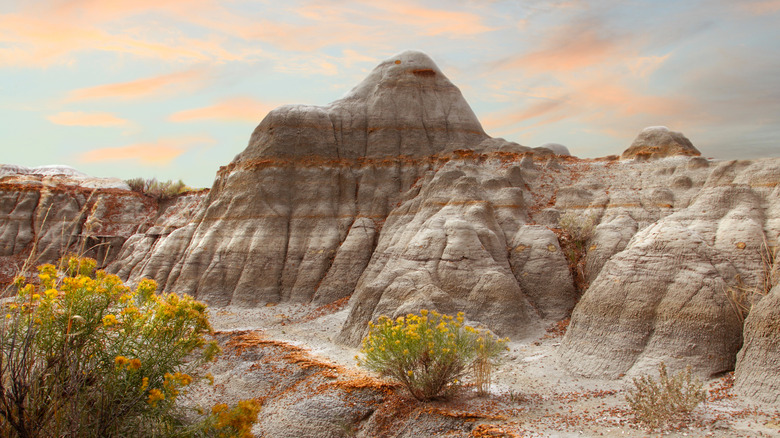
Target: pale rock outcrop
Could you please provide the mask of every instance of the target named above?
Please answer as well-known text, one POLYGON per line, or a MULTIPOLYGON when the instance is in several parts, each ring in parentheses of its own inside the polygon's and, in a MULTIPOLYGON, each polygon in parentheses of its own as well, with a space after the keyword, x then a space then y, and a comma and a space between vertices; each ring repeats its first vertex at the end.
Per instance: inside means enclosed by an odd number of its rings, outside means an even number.
POLYGON ((762 246, 764 217, 761 198, 748 187, 731 185, 702 190, 690 207, 668 216, 637 233, 623 250, 608 260, 576 308, 560 351, 560 363, 576 374, 614 378, 625 374, 634 375, 649 372, 662 360, 674 370, 691 364, 697 373, 708 376, 733 369, 736 353, 741 345, 741 323, 728 301, 725 291, 739 277, 747 283, 757 282, 761 267, 758 250, 762 246))
POLYGON ((326 106, 287 105, 271 111, 253 132, 246 150, 237 156, 234 163, 271 156, 315 156, 353 159, 364 157, 395 157, 403 155, 423 157, 464 148, 473 148, 488 138, 475 115, 457 87, 453 85, 426 54, 415 51, 404 51, 382 62, 358 85, 342 98, 326 106))
POLYGON ((735 391, 749 397, 763 402, 776 404, 780 403, 780 351, 780 336, 777 331, 780 326, 780 285, 776 285, 767 296, 763 298, 755 305, 746 319, 744 330, 744 345, 738 356, 734 375, 735 381, 735 391))
POLYGON ((694 146, 691 141, 680 132, 670 131, 666 126, 654 126, 643 129, 632 143, 629 148, 622 153, 621 159, 629 159, 633 158, 637 159, 658 158, 679 155, 697 156, 701 154, 694 146))
POLYGON ((356 344, 364 336, 368 322, 380 315, 396 316, 425 309, 433 309, 452 314, 463 311, 468 319, 480 322, 501 335, 523 337, 544 318, 561 317, 573 307, 575 299, 571 278, 554 234, 550 230, 539 227, 528 227, 523 186, 514 187, 510 179, 522 184, 518 166, 507 169, 503 176, 482 172, 479 167, 466 163, 450 162, 434 174, 427 174, 417 195, 393 210, 385 223, 374 255, 359 282, 350 302, 351 311, 340 335, 341 342, 356 344))

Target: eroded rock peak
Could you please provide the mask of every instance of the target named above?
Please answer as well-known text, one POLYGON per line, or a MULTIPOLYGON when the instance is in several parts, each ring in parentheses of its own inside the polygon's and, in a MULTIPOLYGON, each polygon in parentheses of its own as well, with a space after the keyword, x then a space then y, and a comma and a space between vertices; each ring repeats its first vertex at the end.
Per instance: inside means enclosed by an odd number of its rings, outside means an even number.
POLYGON ((451 83, 429 56, 417 51, 405 51, 389 58, 378 65, 365 79, 342 98, 324 106, 302 105, 287 105, 272 110, 253 132, 246 150, 236 157, 237 162, 265 157, 315 156, 350 159, 368 157, 373 158, 405 155, 415 157, 427 156, 465 148, 474 149, 488 137, 476 116, 456 86, 451 83))

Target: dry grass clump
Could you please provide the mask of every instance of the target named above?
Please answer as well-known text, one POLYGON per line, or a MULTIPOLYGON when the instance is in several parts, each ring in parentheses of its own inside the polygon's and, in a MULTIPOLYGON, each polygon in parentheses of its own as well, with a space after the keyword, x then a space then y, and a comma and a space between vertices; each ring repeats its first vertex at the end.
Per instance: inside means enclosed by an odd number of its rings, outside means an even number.
POLYGON ((725 289, 725 294, 735 313, 741 322, 743 322, 753 307, 762 297, 767 295, 771 290, 780 280, 780 266, 778 263, 778 256, 780 251, 780 247, 771 248, 765 238, 760 251, 762 262, 762 271, 758 282, 754 285, 746 285, 739 275, 736 276, 736 285, 725 289))
POLYGON ((697 379, 693 379, 690 366, 673 376, 668 375, 666 365, 662 362, 658 366, 659 375, 658 380, 646 375, 633 380, 634 388, 628 390, 626 398, 635 419, 651 429, 656 429, 668 426, 675 422, 685 421, 691 412, 702 402, 706 400, 706 391, 702 390, 703 384, 697 379))
POLYGON ((191 189, 181 180, 175 181, 159 181, 155 178, 148 179, 140 178, 133 178, 125 181, 131 190, 159 200, 164 200, 172 198, 191 189))
POLYGON ((578 213, 574 211, 568 211, 560 217, 559 224, 562 229, 570 235, 572 243, 580 250, 583 250, 587 241, 593 237, 596 219, 593 214, 586 215, 578 213))

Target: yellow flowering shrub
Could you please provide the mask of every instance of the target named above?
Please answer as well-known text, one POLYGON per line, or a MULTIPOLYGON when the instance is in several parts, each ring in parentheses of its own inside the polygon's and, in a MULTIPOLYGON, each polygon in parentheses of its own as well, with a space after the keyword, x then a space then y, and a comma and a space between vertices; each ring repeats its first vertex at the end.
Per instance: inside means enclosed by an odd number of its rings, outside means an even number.
POLYGON ((451 396, 462 383, 462 379, 472 372, 476 362, 493 364, 504 348, 505 340, 498 339, 486 330, 479 330, 464 325, 463 312, 454 317, 440 314, 434 311, 422 310, 419 315, 411 314, 394 320, 382 315, 376 322, 369 324, 369 333, 363 341, 361 351, 363 357, 358 357, 358 364, 372 370, 400 381, 417 400, 429 400, 451 396))
POLYGON ((225 404, 218 404, 213 407, 211 415, 206 419, 204 429, 206 433, 213 436, 222 437, 252 438, 251 428, 256 421, 261 407, 260 401, 251 399, 239 401, 236 406, 231 409, 225 404))
POLYGON ((156 282, 144 279, 134 290, 124 285, 119 277, 95 270, 96 262, 91 259, 71 257, 62 261, 60 269, 50 264, 39 266, 39 284, 26 283, 23 278, 15 282, 18 292, 15 298, 2 306, 6 317, 0 320, 0 436, 48 437, 53 436, 180 436, 184 429, 187 436, 218 436, 205 434, 205 426, 188 425, 185 414, 175 400, 200 374, 201 365, 214 359, 219 350, 215 341, 208 340, 212 331, 204 304, 186 295, 156 294, 156 282))

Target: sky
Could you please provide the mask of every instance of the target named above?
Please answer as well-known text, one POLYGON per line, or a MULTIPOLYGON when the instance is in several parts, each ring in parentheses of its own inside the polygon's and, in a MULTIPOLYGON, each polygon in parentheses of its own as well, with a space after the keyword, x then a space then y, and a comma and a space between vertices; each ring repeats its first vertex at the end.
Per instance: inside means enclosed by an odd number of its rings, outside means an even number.
POLYGON ((273 107, 296 103, 324 105, 343 96, 383 60, 408 48, 426 52, 461 90, 489 134, 533 147, 550 142, 565 144, 576 157, 596 157, 622 153, 643 127, 661 125, 684 133, 707 158, 728 159, 780 156, 780 0, 593 1, 487 0, 284 0, 0 0, 0 163, 30 166, 66 164, 95 177, 181 179, 192 187, 211 187, 217 170, 245 148, 252 130, 273 107))

